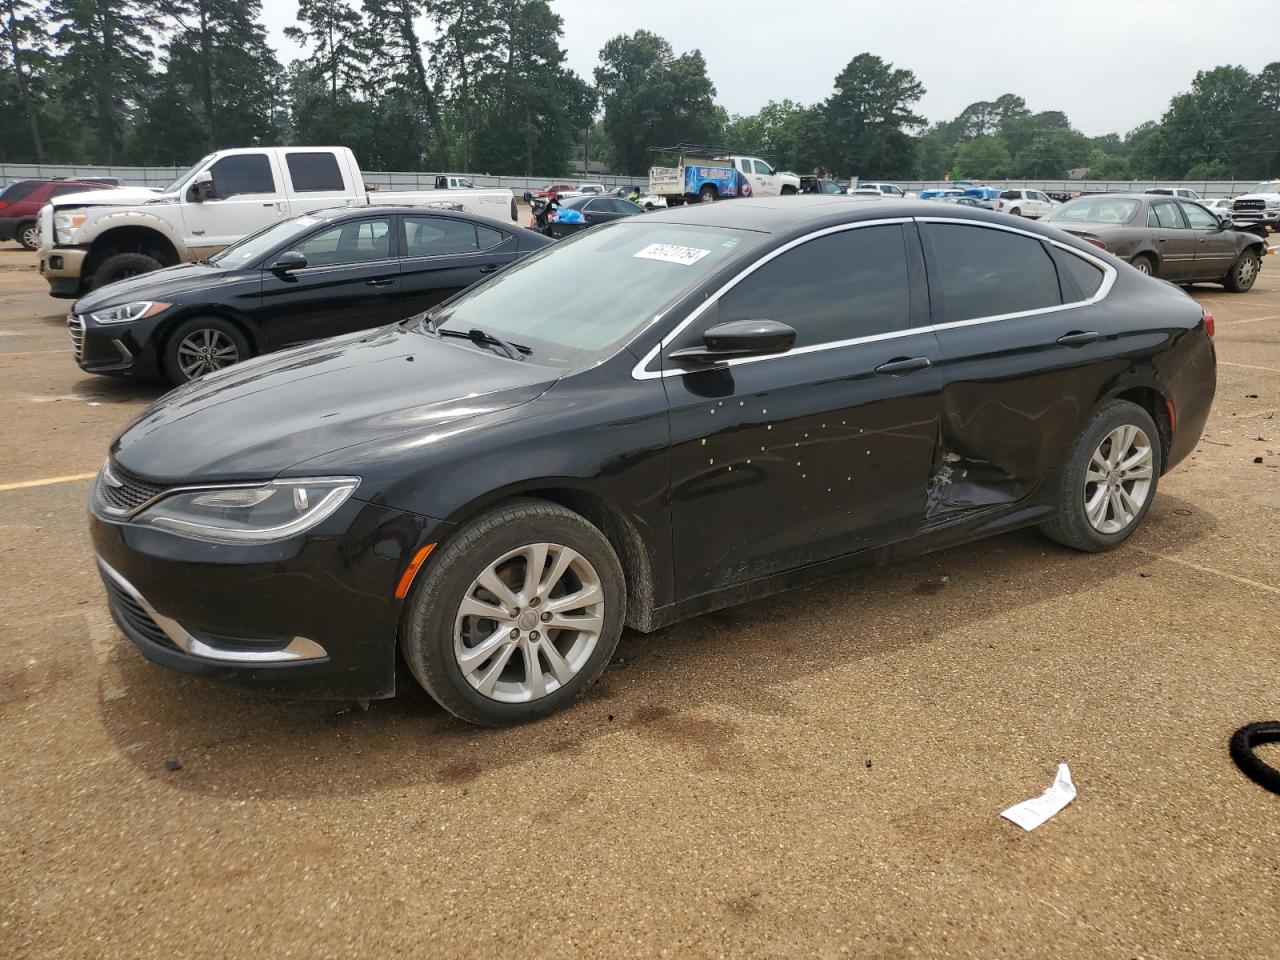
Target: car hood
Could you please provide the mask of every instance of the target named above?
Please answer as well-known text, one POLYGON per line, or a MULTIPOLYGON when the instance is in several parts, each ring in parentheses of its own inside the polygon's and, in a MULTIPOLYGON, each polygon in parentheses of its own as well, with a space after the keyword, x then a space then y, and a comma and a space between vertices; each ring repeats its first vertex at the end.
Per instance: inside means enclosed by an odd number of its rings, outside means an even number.
POLYGON ((83 296, 72 309, 77 313, 89 312, 133 301, 146 300, 164 301, 208 289, 234 279, 244 279, 245 271, 231 270, 205 264, 188 263, 176 265, 125 279, 104 286, 83 296))
POLYGON ((319 342, 256 359, 199 379, 167 394, 136 419, 112 444, 112 456, 127 471, 164 484, 272 478, 295 464, 359 443, 419 431, 524 404, 545 393, 560 376, 560 370, 512 360, 461 341, 439 339, 400 325, 319 342))
POLYGON ((134 205, 150 202, 161 196, 160 191, 154 188, 132 187, 115 188, 64 194, 50 201, 55 208, 95 206, 115 206, 134 205))

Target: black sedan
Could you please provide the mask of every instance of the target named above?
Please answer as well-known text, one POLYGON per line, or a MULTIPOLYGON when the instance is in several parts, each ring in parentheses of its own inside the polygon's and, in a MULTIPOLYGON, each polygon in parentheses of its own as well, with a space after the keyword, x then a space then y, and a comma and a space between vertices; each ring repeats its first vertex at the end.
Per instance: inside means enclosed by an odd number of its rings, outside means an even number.
POLYGON ((625 624, 642 631, 847 570, 1032 525, 1083 552, 1116 548, 1142 524, 1162 475, 1196 448, 1216 388, 1212 318, 1178 288, 1153 280, 1082 240, 1009 216, 926 202, 849 203, 846 197, 788 197, 676 208, 598 228, 541 251, 424 316, 252 361, 183 386, 150 408, 114 442, 91 492, 91 535, 116 621, 145 657, 173 669, 294 696, 369 698, 394 694, 398 646, 414 676, 448 710, 474 723, 499 724, 537 718, 571 702, 603 672, 625 624))
POLYGON ((1055 208, 1044 221, 1110 252, 1142 272, 1183 285, 1198 282, 1220 283, 1230 292, 1248 292, 1256 282, 1264 256, 1270 251, 1265 237, 1251 231, 1239 230, 1198 202, 1150 193, 1083 196, 1055 208))
POLYGON ((411 207, 341 208, 316 212, 278 223, 238 242, 203 262, 179 265, 107 285, 78 300, 67 319, 77 363, 87 372, 166 378, 175 385, 257 355, 314 340, 383 325, 427 309, 550 241, 535 232, 459 212, 411 207))
POLYGON ((594 226, 614 221, 645 212, 641 207, 629 200, 607 196, 579 196, 566 199, 559 203, 559 216, 563 218, 565 211, 575 211, 572 222, 560 219, 550 222, 544 231, 546 235, 554 239, 561 239, 594 226))

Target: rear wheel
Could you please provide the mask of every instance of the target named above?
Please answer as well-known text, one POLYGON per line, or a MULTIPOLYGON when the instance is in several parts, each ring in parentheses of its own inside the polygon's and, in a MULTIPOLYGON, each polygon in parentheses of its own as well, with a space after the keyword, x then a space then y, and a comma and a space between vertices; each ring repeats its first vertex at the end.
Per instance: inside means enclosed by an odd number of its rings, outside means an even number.
POLYGON ((714 202, 719 198, 715 187, 708 185, 704 185, 699 192, 699 200, 703 203, 709 203, 714 202))
POLYGON ((166 339, 161 363, 170 382, 177 385, 245 360, 251 356, 251 348, 244 334, 233 323, 218 317, 194 317, 178 325, 166 339))
POLYGON ((1156 276, 1156 267, 1153 259, 1146 254, 1140 254, 1131 260, 1131 265, 1141 273, 1145 275, 1152 276, 1156 276))
POLYGON ((158 260, 146 254, 125 252, 113 255, 104 260, 92 274, 91 289, 95 290, 105 285, 145 273, 161 269, 162 265, 158 260))
POLYGON ((1146 410, 1128 401, 1116 400, 1105 404, 1095 415, 1077 441, 1061 474, 1054 519, 1041 526, 1044 532, 1059 543, 1087 552, 1105 551, 1119 545, 1139 527, 1154 498, 1163 464, 1157 427, 1146 410))
POLYGON ((16 232, 15 237, 22 247, 28 250, 36 250, 39 245, 39 227, 37 221, 30 221, 21 225, 16 232))
POLYGON ((1021 216, 1021 210, 1019 207, 1015 207, 1010 210, 1010 214, 1014 216, 1021 216))
POLYGON ((453 714, 472 723, 495 727, 540 718, 568 704, 591 686, 607 666, 621 632, 626 600, 622 569, 614 549, 600 531, 581 516, 554 503, 522 498, 494 508, 467 524, 439 551, 432 554, 411 598, 401 638, 405 659, 414 675, 431 696, 453 714))
POLYGON ((1223 282, 1226 290, 1239 293, 1249 291, 1256 281, 1259 272, 1260 262, 1258 255, 1254 250, 1250 249, 1243 252, 1233 265, 1223 282))

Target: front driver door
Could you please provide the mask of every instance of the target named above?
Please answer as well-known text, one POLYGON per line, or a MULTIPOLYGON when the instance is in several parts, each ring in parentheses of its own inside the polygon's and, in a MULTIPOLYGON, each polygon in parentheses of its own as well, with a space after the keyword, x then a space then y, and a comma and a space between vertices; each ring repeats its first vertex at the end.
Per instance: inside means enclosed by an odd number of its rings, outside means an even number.
POLYGON ((400 287, 399 265, 393 246, 392 218, 386 215, 327 225, 292 247, 307 258, 307 267, 282 275, 274 273, 264 264, 260 320, 273 349, 378 326, 400 319, 398 310, 400 287))
POLYGON ((927 299, 919 241, 910 222, 892 222, 830 231, 789 248, 741 277, 669 341, 661 356, 670 407, 674 563, 681 600, 912 536, 924 518, 938 426, 938 343, 927 325, 927 299), (795 327, 798 340, 790 352, 764 358, 739 359, 714 369, 689 369, 670 357, 672 351, 699 344, 708 325, 742 319, 772 319, 795 327))
POLYGON ((287 216, 285 196, 273 158, 268 153, 242 153, 223 156, 208 169, 212 179, 213 197, 196 201, 200 187, 194 184, 188 188, 181 207, 188 245, 199 257, 207 256, 287 216))

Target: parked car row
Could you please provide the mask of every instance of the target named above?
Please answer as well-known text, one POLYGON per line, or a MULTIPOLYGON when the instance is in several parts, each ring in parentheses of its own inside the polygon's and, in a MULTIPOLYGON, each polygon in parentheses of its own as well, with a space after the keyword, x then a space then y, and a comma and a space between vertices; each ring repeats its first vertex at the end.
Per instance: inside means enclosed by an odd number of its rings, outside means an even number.
POLYGON ((119 182, 113 178, 80 180, 76 179, 52 178, 48 179, 31 179, 15 181, 0 191, 0 241, 15 240, 27 250, 36 250, 39 245, 39 215, 41 208, 55 198, 70 194, 79 194, 91 191, 113 189, 119 182))

